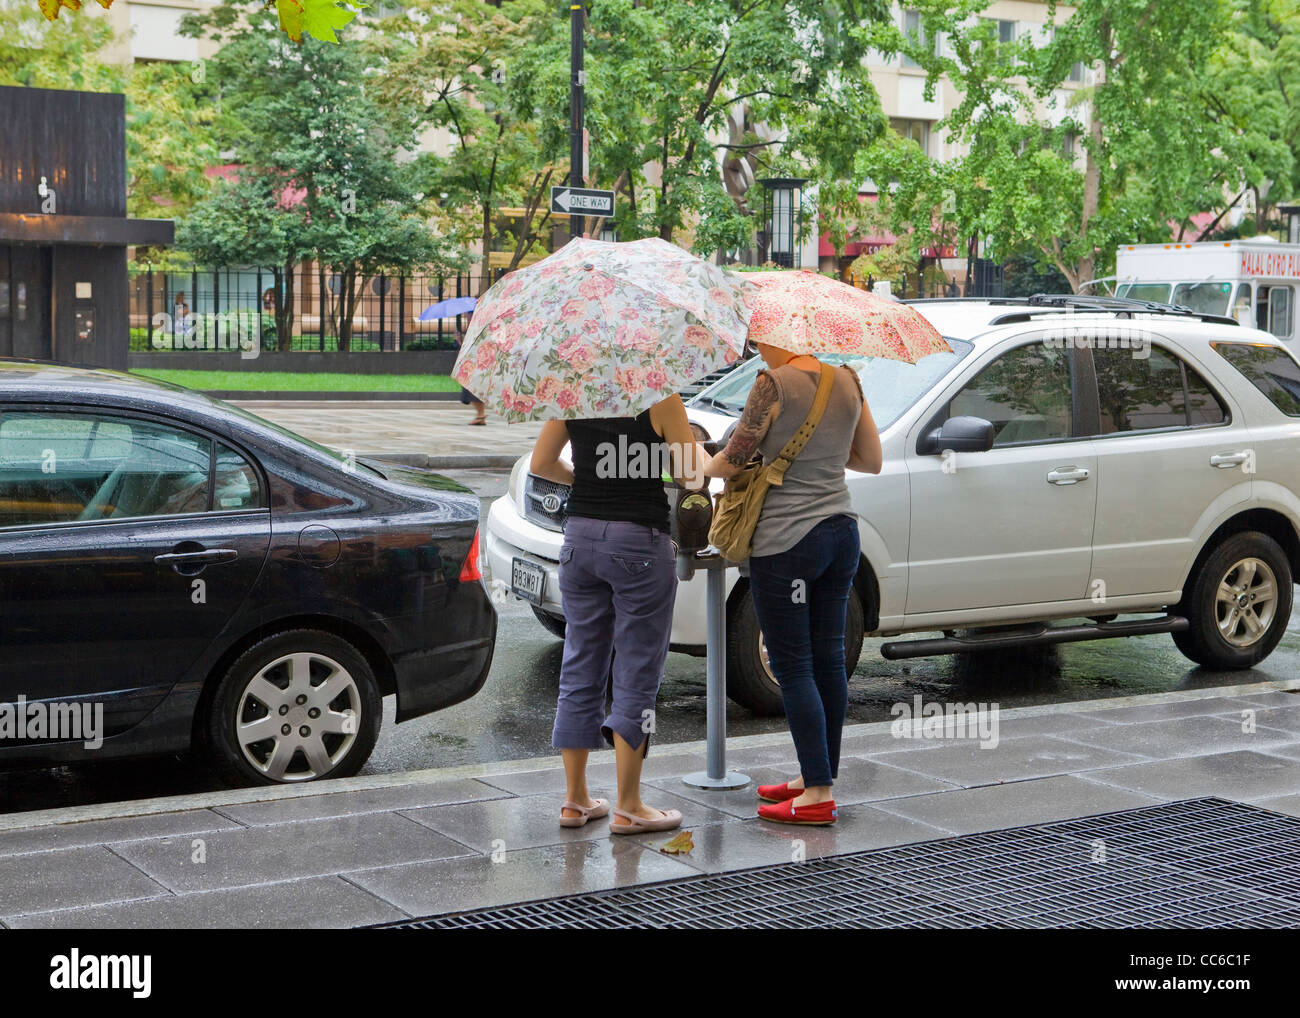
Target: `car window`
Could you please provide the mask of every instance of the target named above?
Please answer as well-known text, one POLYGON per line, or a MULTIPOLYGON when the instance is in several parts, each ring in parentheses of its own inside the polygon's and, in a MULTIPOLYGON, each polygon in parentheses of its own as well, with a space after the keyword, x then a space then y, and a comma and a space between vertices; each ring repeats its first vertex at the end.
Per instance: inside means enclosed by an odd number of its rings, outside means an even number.
POLYGON ((1172 303, 1176 305, 1184 305, 1201 314, 1226 315, 1233 285, 1228 282, 1200 282, 1198 283, 1179 283, 1173 288, 1172 303))
POLYGON ((1137 350, 1095 350, 1093 356, 1097 380, 1102 435, 1186 426, 1188 420, 1180 360, 1164 349, 1151 345, 1148 356, 1136 356, 1137 350))
POLYGON ((10 411, 0 414, 0 526, 155 516, 206 511, 211 507, 209 480, 213 443, 207 438, 172 426, 131 418, 79 413, 10 411))
MULTIPOLYGON (((967 341, 946 337, 952 352, 933 353, 922 358, 914 364, 885 358, 872 358, 834 354, 821 355, 819 359, 831 365, 850 364, 857 373, 866 399, 878 429, 882 430, 890 426, 918 400, 933 388, 974 347, 967 341)), ((738 416, 744 406, 758 369, 765 367, 760 357, 754 357, 690 400, 687 404, 738 416)))
POLYGON ((1214 343, 1213 348, 1245 377, 1284 414, 1300 418, 1300 366, 1287 350, 1280 347, 1239 343, 1214 343))
POLYGON ((1188 425, 1193 426, 1223 424, 1229 416, 1226 407, 1208 383, 1192 368, 1183 362, 1187 388, 1188 425))
POLYGON ((225 511, 261 507, 261 493, 256 471, 242 455, 223 443, 218 443, 216 457, 213 509, 225 511))
POLYGON ((1065 347, 1049 347, 1041 341, 1018 347, 1002 355, 986 367, 950 401, 948 417, 969 415, 990 421, 994 427, 994 447, 1071 437, 1073 424, 1069 353, 1065 347))

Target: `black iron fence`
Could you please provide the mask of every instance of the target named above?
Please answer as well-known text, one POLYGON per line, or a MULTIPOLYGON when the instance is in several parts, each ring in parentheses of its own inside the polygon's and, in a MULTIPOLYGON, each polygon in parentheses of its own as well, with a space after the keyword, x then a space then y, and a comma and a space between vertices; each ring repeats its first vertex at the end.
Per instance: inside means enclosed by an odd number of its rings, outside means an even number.
POLYGON ((456 297, 475 297, 499 277, 503 270, 493 270, 489 279, 479 275, 376 275, 349 280, 337 273, 301 266, 291 274, 272 269, 252 267, 171 271, 132 265, 129 300, 131 351, 149 352, 251 349, 323 352, 455 349, 468 320, 468 314, 423 320, 420 315, 436 303, 456 297))

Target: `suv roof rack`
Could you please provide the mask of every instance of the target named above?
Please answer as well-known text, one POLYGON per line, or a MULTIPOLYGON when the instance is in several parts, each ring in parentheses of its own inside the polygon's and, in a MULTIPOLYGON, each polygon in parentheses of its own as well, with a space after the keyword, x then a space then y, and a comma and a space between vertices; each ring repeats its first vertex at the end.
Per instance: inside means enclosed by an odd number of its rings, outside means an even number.
MULTIPOLYGON (((1134 314, 1153 314, 1189 317, 1216 324, 1240 325, 1235 319, 1226 316, 1198 312, 1187 306, 1135 299, 1069 294, 1038 293, 1028 297, 987 297, 935 298, 906 300, 907 304, 965 301, 1047 310, 1075 310, 1113 313, 1120 317, 1130 317, 1134 314)), ((1028 321, 1033 313, 1026 311, 1002 315, 992 321, 991 325, 1028 321)))

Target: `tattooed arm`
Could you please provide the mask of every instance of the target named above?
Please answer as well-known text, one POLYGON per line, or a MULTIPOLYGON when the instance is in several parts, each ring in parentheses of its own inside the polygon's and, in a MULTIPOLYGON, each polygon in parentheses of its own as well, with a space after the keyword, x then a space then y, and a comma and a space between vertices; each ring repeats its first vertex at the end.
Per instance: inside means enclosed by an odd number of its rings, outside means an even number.
POLYGON ((780 412, 779 390, 768 372, 760 371, 757 375, 741 416, 726 448, 711 458, 705 466, 705 475, 713 477, 729 478, 740 472, 758 450, 759 444, 780 412))

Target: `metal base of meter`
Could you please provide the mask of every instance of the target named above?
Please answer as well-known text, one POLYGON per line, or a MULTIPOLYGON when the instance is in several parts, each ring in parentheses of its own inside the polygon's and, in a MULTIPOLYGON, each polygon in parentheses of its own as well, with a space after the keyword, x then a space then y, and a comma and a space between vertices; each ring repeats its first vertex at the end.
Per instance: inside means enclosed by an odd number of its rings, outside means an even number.
POLYGON ((678 574, 681 579, 689 579, 695 569, 704 569, 707 573, 706 600, 707 605, 706 710, 706 770, 689 774, 682 779, 686 785, 697 788, 726 790, 745 787, 751 780, 747 775, 726 770, 725 761, 726 723, 726 698, 725 630, 726 618, 725 591, 725 571, 727 564, 717 553, 703 558, 689 554, 679 555, 678 574))
POLYGON ((751 778, 744 774, 736 772, 726 772, 722 777, 712 778, 704 771, 684 775, 681 779, 686 786, 703 789, 732 790, 745 787, 750 783, 751 778))

